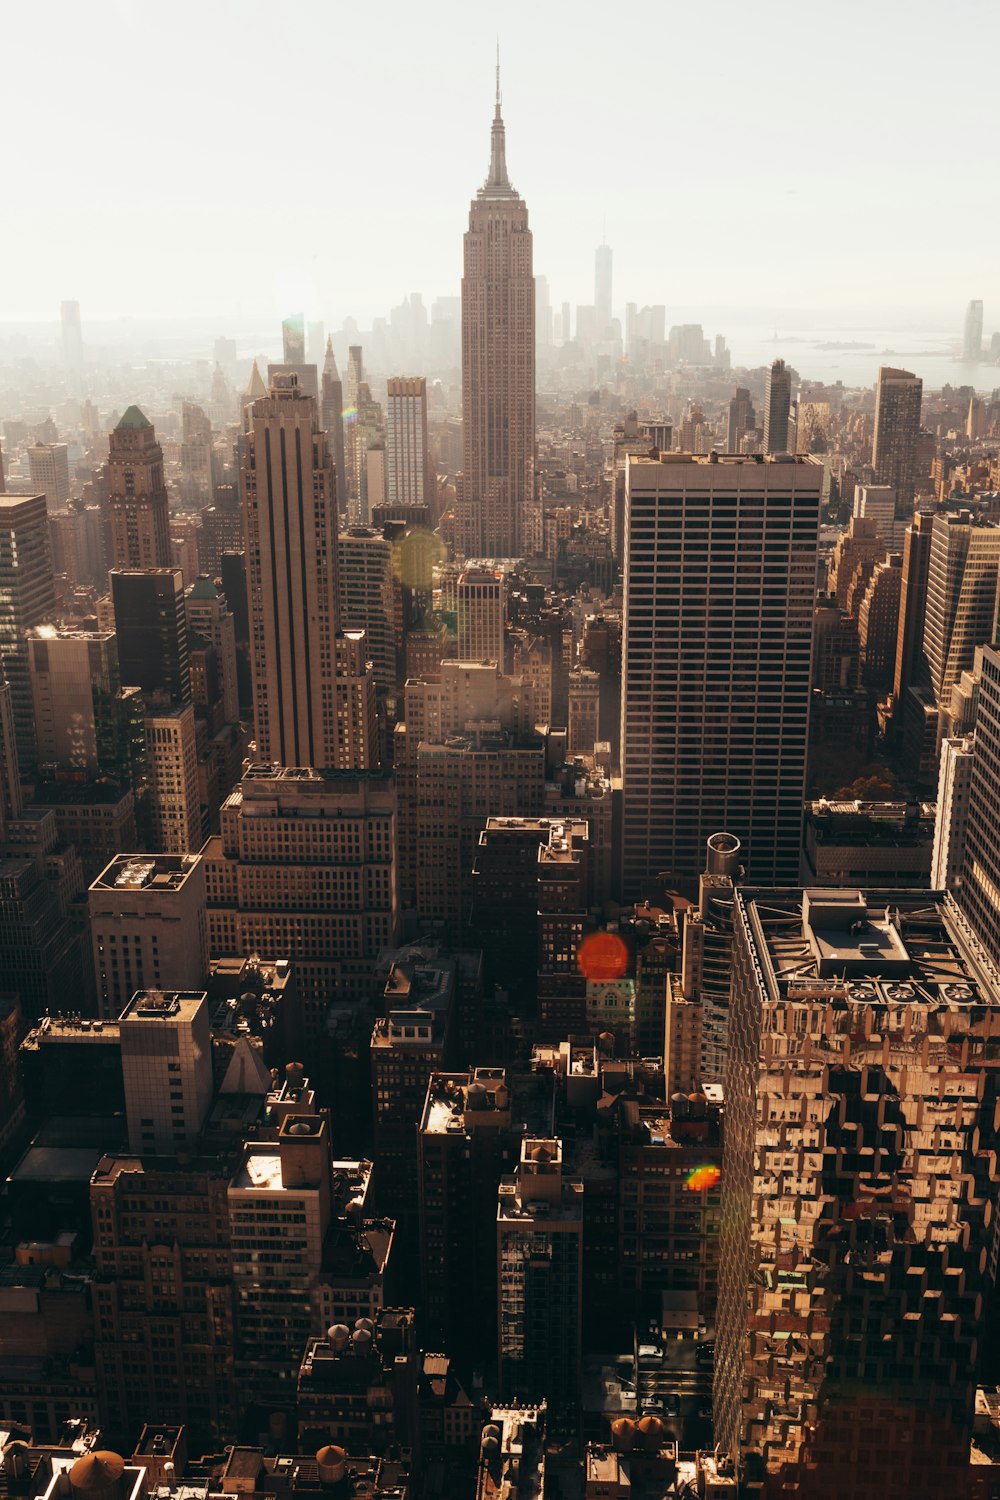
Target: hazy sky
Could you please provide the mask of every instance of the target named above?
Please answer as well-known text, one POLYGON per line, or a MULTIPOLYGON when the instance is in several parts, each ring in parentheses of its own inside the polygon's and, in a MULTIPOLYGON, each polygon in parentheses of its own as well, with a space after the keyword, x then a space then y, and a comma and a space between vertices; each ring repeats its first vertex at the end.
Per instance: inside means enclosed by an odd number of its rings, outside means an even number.
POLYGON ((845 0, 821 6, 802 0, 634 0, 628 5, 582 0, 505 0, 492 8, 457 0, 198 0, 56 0, 44 7, 3 5, 0 117, 4 123, 5 224, 0 244, 0 322, 56 318, 60 298, 78 298, 84 318, 273 315, 299 309, 332 323, 385 311, 409 292, 457 294, 468 202, 486 173, 498 28, 510 175, 529 205, 537 272, 548 274, 553 300, 592 301, 593 252, 605 223, 615 254, 615 300, 716 307, 958 310, 974 295, 985 299, 987 331, 1000 325, 1000 178, 993 65, 1000 36, 999 0, 845 0))

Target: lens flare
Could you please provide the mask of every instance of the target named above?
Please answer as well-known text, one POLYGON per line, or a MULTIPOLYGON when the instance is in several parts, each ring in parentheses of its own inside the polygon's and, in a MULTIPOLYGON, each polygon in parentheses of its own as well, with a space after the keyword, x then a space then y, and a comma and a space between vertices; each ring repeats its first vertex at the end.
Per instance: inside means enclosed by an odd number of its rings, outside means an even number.
POLYGON ((613 981, 623 976, 628 969, 629 953, 625 943, 619 935, 609 932, 595 932, 585 937, 578 951, 578 965, 585 978, 594 981, 613 981))
POLYGON ((356 404, 345 407, 342 411, 342 419, 347 422, 355 422, 358 413, 356 404))
POLYGON ((721 1179, 721 1173, 719 1167, 714 1164, 706 1164, 694 1168, 687 1176, 685 1185, 688 1190, 694 1192, 705 1192, 717 1186, 721 1179))

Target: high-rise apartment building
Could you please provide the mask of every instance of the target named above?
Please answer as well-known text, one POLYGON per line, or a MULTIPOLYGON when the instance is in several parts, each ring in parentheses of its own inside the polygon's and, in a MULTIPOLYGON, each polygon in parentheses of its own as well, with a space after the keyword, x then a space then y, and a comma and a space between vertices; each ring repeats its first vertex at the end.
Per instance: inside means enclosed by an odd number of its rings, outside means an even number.
POLYGON ((520 1157, 515 1173, 500 1182, 497 1220, 498 1352, 501 1387, 506 1393, 529 1399, 547 1399, 555 1410, 572 1411, 578 1396, 582 1348, 583 1224, 583 1182, 565 1173, 562 1140, 523 1136, 520 1157))
POLYGON ((569 673, 568 690, 568 753, 570 757, 578 755, 593 756, 595 744, 600 737, 599 729, 600 707, 600 678, 598 673, 582 667, 574 669, 569 673))
POLYGON ((876 389, 875 424, 872 463, 877 484, 892 486, 895 492, 897 517, 908 520, 912 515, 917 479, 917 447, 920 431, 920 417, 922 397, 922 380, 910 372, 890 367, 883 367, 879 370, 876 389))
POLYGON ((926 679, 927 672, 923 649, 923 639, 931 542, 933 533, 934 515, 917 512, 904 534, 902 573, 893 691, 897 705, 901 706, 911 686, 921 686, 926 679))
POLYGON ((1000 599, 1000 525, 978 523, 967 510, 938 515, 934 518, 929 557, 923 643, 933 695, 940 710, 948 706, 953 685, 959 682, 963 671, 972 669, 976 648, 996 640, 1000 599))
POLYGON ((471 903, 470 875, 480 834, 488 816, 534 816, 544 811, 545 744, 533 729, 515 680, 505 677, 495 665, 444 660, 435 679, 408 681, 405 696, 405 720, 397 725, 394 758, 399 799, 399 839, 400 889, 404 905, 415 906, 422 920, 438 924, 456 940, 464 929, 471 903))
POLYGON ((62 508, 69 499, 70 485, 68 454, 68 445, 63 443, 47 443, 37 442, 28 448, 28 457, 30 481, 35 490, 45 494, 49 512, 62 508))
POLYGON ((750 392, 747 388, 737 387, 729 403, 727 427, 726 448, 727 453, 737 453, 741 451, 741 442, 744 435, 756 428, 756 417, 750 392))
POLYGON ((204 847, 207 889, 209 948, 213 956, 259 952, 285 955, 296 966, 306 1040, 321 1035, 331 997, 335 992, 353 1001, 369 994, 372 960, 395 940, 397 919, 395 793, 392 784, 380 773, 353 775, 260 765, 252 767, 221 808, 221 832, 204 847))
MULTIPOLYGON (((957 895, 961 886, 966 849, 966 831, 968 822, 969 796, 975 764, 975 735, 943 738, 940 749, 940 765, 929 886, 934 891, 949 891, 957 895)), ((990 937, 981 921, 978 935, 988 942, 990 937)))
POLYGON ((88 909, 100 1017, 115 1021, 137 990, 197 991, 205 984, 208 973, 205 868, 199 855, 154 854, 150 855, 117 854, 88 888, 88 909))
POLYGON ((497 1186, 513 1144, 511 1093, 504 1068, 476 1068, 457 1074, 433 1073, 430 1077, 418 1132, 418 1187, 422 1313, 447 1348, 473 1351, 492 1336, 496 1314, 496 1234, 497 1186))
POLYGON ((172 562, 168 495, 164 478, 163 457, 153 426, 137 406, 133 405, 126 410, 109 439, 108 485, 111 520, 112 552, 111 563, 116 569, 133 570, 169 567, 172 562))
POLYGON ((209 1442, 237 1431, 237 1392, 234 1377, 234 1301, 227 1194, 231 1166, 225 1154, 178 1156, 172 1138, 166 1156, 108 1155, 101 1158, 91 1180, 95 1274, 91 1285, 94 1313, 94 1358, 102 1419, 118 1431, 135 1431, 154 1414, 158 1431, 166 1423, 184 1423, 195 1437, 209 1442))
POLYGON ((975 735, 961 865, 961 886, 958 898, 994 963, 1000 967, 1000 852, 997 829, 997 806, 1000 795, 1000 649, 993 645, 984 647, 978 655, 980 669, 975 735))
POLYGON ((331 341, 328 337, 322 371, 320 416, 322 428, 326 431, 332 455, 336 485, 336 502, 339 514, 346 517, 348 496, 344 430, 344 393, 331 341))
POLYGON ((971 299, 967 307, 963 330, 962 355, 964 363, 978 363, 982 357, 983 311, 983 302, 979 299, 971 299))
POLYGON ((27 632, 34 627, 52 623, 55 616, 55 599, 45 495, 23 496, 0 495, 0 658, 9 687, 20 773, 29 778, 36 764, 33 702, 27 632))
POLYGON ((43 626, 29 632, 27 640, 34 708, 38 763, 95 775, 103 770, 112 774, 122 763, 119 663, 115 633, 107 632, 58 631, 52 626, 43 626))
POLYGON ((299 1363, 309 1337, 320 1333, 319 1279, 332 1208, 332 1179, 329 1129, 326 1117, 313 1113, 288 1113, 280 1121, 277 1140, 249 1142, 228 1190, 232 1271, 237 1300, 236 1371, 243 1399, 293 1407, 299 1363))
POLYGON ((198 853, 207 833, 200 798, 197 739, 193 704, 188 703, 151 709, 144 719, 146 763, 149 791, 150 842, 155 852, 180 854, 198 853))
POLYGON ((973 931, 949 897, 921 892, 838 889, 738 889, 734 897, 733 977, 722 1190, 722 1233, 714 1392, 716 1441, 733 1456, 753 1454, 781 1494, 817 1500, 940 1500, 967 1471, 984 1316, 995 1274, 990 1206, 996 1199, 995 1053, 1000 1032, 1000 994, 973 931))
POLYGON ((532 241, 526 205, 510 184, 507 171, 498 69, 489 176, 470 206, 469 228, 465 236, 462 290, 462 345, 464 469, 455 548, 466 556, 503 557, 519 554, 521 507, 534 500, 535 422, 535 293, 532 262, 532 241))
POLYGON ((375 715, 375 682, 362 661, 360 672, 354 658, 364 654, 340 635, 337 578, 337 510, 333 472, 326 435, 318 426, 315 402, 303 392, 294 376, 277 376, 267 397, 257 400, 250 409, 241 472, 245 512, 257 755, 259 761, 324 769, 363 769, 378 764, 377 736, 370 735, 375 715))
POLYGON ((703 458, 662 453, 658 459, 629 457, 627 470, 622 689, 623 897, 634 900, 644 882, 663 870, 691 878, 700 873, 707 838, 723 825, 741 839, 746 867, 789 882, 797 878, 809 709, 818 526, 822 466, 809 458, 703 458))
POLYGON ((224 721, 230 724, 238 722, 239 715, 235 621, 223 591, 210 577, 200 576, 185 592, 184 605, 188 634, 200 637, 214 649, 218 666, 220 696, 224 721))
POLYGON ((789 452, 789 424, 791 404, 791 373, 782 359, 776 359, 768 371, 765 398, 763 441, 764 453, 770 455, 789 452))
POLYGON ((129 1001, 119 1020, 125 1098, 130 1150, 137 1154, 172 1154, 193 1144, 202 1130, 213 1094, 211 1043, 208 1000, 204 991, 154 990, 139 990, 129 1001))
POLYGON ((190 666, 182 570, 170 567, 150 568, 140 571, 112 571, 110 576, 121 681, 124 686, 140 688, 148 701, 156 698, 174 705, 191 702, 190 666))
POLYGON ((474 662, 494 662, 504 669, 504 581, 502 573, 487 569, 465 569, 459 577, 456 591, 458 660, 474 662))
POLYGON ((358 526, 342 530, 338 538, 338 584, 340 596, 340 616, 346 632, 364 631, 365 649, 371 661, 378 690, 382 695, 393 690, 396 679, 395 599, 392 544, 378 529, 358 526))
POLYGON ((388 380, 386 418, 386 501, 391 506, 428 506, 431 511, 435 510, 434 476, 430 460, 427 430, 427 391, 425 377, 393 377, 388 380))

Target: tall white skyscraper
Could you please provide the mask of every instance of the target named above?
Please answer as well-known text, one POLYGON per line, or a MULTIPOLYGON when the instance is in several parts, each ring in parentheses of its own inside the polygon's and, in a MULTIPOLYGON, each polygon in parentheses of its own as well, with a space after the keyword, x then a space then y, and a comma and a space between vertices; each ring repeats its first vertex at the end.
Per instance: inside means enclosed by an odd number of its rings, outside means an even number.
POLYGON ((386 500, 390 506, 417 505, 434 506, 433 477, 429 461, 427 426, 427 402, 426 379, 422 377, 389 379, 387 385, 386 432, 386 500))
POLYGON ((663 871, 694 879, 703 868, 707 838, 723 827, 741 839, 749 878, 783 883, 797 880, 806 758, 822 465, 807 457, 748 458, 661 453, 659 458, 628 456, 626 481, 623 668, 622 672, 623 900, 638 896, 643 881, 663 871))
POLYGON ((75 372, 79 370, 83 362, 83 347, 79 303, 73 299, 61 302, 61 324, 63 356, 68 367, 75 372))
POLYGON ((612 289, 613 255, 612 248, 603 242, 595 251, 595 308, 598 338, 605 337, 611 323, 613 314, 612 289))
POLYGON ((966 313, 963 332, 963 360, 968 363, 976 363, 982 358, 983 302, 979 299, 974 299, 969 302, 966 313))
POLYGON ((464 273, 462 283, 462 350, 464 470, 462 494, 458 510, 456 546, 465 556, 514 557, 520 549, 521 507, 533 502, 535 446, 535 288, 527 207, 509 181, 505 156, 505 129, 502 117, 498 67, 489 174, 470 207, 469 228, 464 239, 464 273))

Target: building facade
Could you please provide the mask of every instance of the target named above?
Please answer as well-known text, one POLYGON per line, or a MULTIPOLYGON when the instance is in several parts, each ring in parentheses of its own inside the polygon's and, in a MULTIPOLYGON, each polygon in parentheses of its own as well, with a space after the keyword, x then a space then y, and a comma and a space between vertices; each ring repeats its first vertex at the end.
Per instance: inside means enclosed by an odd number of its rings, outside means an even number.
POLYGON ((968 1463, 983 1315, 996 1271, 990 1208, 996 1197, 997 1077, 993 1060, 1000 1031, 1000 994, 975 936, 950 898, 933 893, 846 889, 740 889, 735 892, 732 1000, 722 1190, 722 1258, 715 1366, 715 1436, 722 1450, 752 1458, 767 1478, 764 1494, 926 1500, 946 1494, 968 1463))
POLYGON ((809 711, 821 466, 810 458, 704 459, 662 453, 658 459, 629 457, 627 476, 621 729, 623 793, 623 898, 636 899, 644 882, 663 870, 692 880, 701 871, 707 838, 723 825, 741 840, 746 868, 779 880, 797 879, 809 711))
POLYGON ((465 236, 462 290, 463 480, 455 548, 468 557, 510 557, 519 553, 521 507, 533 503, 535 446, 535 290, 532 261, 532 241, 526 205, 509 182, 505 156, 505 136, 498 77, 489 174, 470 207, 469 228, 465 236))

